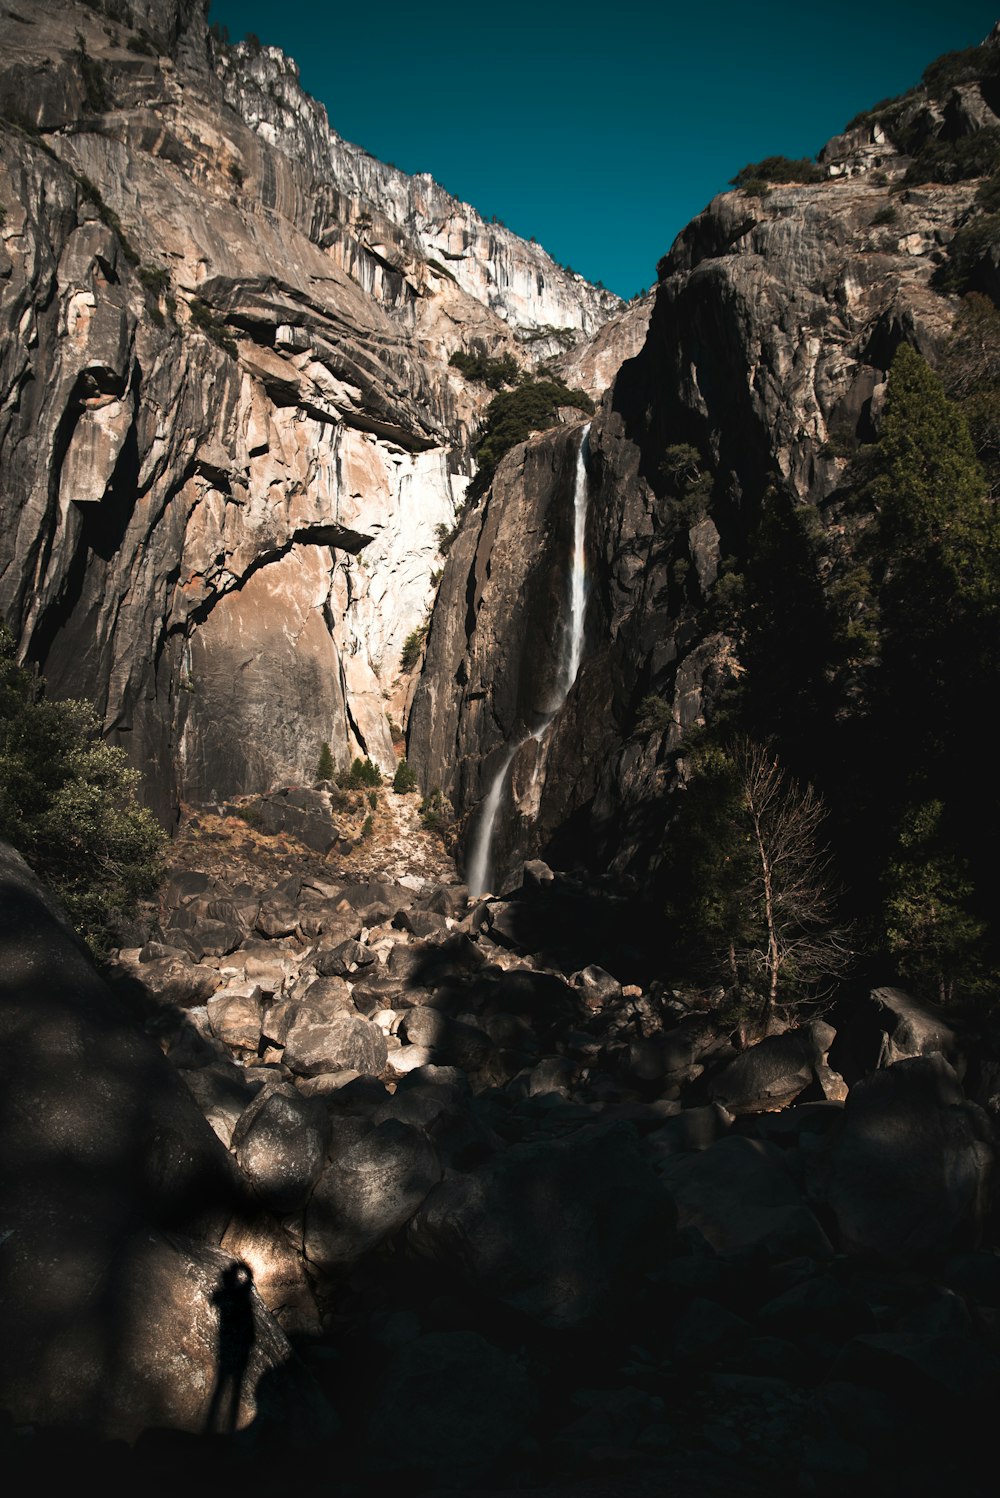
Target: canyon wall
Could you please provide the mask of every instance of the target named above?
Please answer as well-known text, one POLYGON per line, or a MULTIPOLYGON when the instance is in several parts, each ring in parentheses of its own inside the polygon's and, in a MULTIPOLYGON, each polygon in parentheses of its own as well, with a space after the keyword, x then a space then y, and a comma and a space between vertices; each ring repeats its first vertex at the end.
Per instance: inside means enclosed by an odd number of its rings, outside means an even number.
MULTIPOLYGON (((746 669, 727 591, 742 577, 753 538, 767 515, 808 512, 834 558, 852 545, 843 503, 852 457, 876 432, 893 353, 906 340, 935 363, 945 348, 959 302, 947 279, 950 244, 976 211, 976 180, 904 184, 912 158, 892 143, 886 123, 875 116, 829 144, 810 180, 720 195, 687 227, 663 261, 647 338, 635 357, 626 357, 590 429, 588 649, 580 677, 555 725, 541 771, 529 744, 516 756, 497 825, 498 883, 515 876, 519 860, 542 852, 561 867, 574 860, 641 875, 659 860, 686 735, 712 717, 713 706, 746 669), (679 444, 694 450, 703 481, 698 505, 684 502, 663 460, 679 444)), ((561 434, 544 434, 508 456, 481 508, 468 517, 445 570, 412 719, 411 756, 429 781, 441 779, 465 828, 475 826, 489 770, 515 731, 508 682, 525 668, 543 670, 554 618, 541 622, 517 602, 555 560, 539 557, 532 529, 503 545, 504 514, 523 490, 531 514, 567 504, 568 442, 561 434)), ((965 83, 935 101, 921 88, 897 112, 891 127, 910 142, 966 139, 998 125, 987 84, 965 83)), ((986 247, 976 273, 986 291, 996 279, 995 253, 986 247)), ((566 550, 558 522, 545 531, 553 548, 566 550)), ((800 684, 787 682, 789 702, 800 684)))
POLYGON ((455 349, 514 350, 521 362, 572 345, 621 305, 422 178, 410 179, 336 137, 277 49, 226 48, 208 38, 202 7, 187 0, 85 6, 29 3, 0 16, 0 258, 0 438, 5 497, 0 532, 0 613, 55 695, 94 698, 110 734, 146 773, 149 798, 168 819, 180 800, 199 802, 312 777, 324 741, 340 765, 361 753, 392 769, 391 720, 405 717, 410 679, 399 670, 404 642, 422 623, 432 600, 441 533, 451 528, 473 468, 469 440, 488 394, 447 366, 455 349))

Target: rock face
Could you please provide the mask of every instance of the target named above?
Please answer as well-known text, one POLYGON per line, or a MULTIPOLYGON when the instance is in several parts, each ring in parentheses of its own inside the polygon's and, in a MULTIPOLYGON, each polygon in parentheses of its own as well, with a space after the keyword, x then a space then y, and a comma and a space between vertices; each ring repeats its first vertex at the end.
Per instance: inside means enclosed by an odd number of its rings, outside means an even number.
POLYGON ((455 348, 517 349, 517 335, 530 333, 532 358, 585 337, 621 305, 422 179, 409 179, 339 139, 298 85, 294 66, 275 49, 225 48, 209 42, 200 5, 162 1, 110 8, 28 4, 0 18, 0 202, 4 203, 0 445, 7 493, 0 545, 0 610, 56 694, 95 698, 110 732, 147 773, 151 797, 165 815, 181 798, 202 802, 312 778, 324 741, 340 767, 358 753, 393 767, 387 711, 404 716, 407 680, 398 680, 403 641, 420 625, 431 600, 439 529, 451 527, 470 472, 469 431, 486 394, 446 366, 455 348))
POLYGON ((4 1091, 1 1170, 4 1186, 0 1248, 7 1334, 0 1362, 0 1405, 15 1425, 54 1424, 91 1435, 131 1440, 154 1424, 192 1433, 240 1431, 259 1417, 257 1386, 268 1378, 276 1421, 298 1423, 301 1433, 333 1435, 336 1421, 303 1369, 294 1364, 289 1343, 234 1260, 214 1246, 242 1193, 228 1157, 168 1061, 125 1015, 21 859, 3 844, 0 851, 0 1029, 18 1064, 4 1091), (226 1335, 234 1355, 219 1353, 226 1335))
MULTIPOLYGON (((689 728, 704 722, 719 692, 744 669, 717 583, 724 558, 735 573, 745 567, 748 541, 769 504, 809 508, 832 533, 841 522, 832 500, 858 442, 873 439, 893 353, 904 339, 931 356, 943 347, 958 303, 939 288, 947 244, 967 215, 975 183, 937 184, 889 194, 909 163, 876 121, 831 144, 823 158, 829 177, 814 184, 773 186, 762 198, 735 191, 718 197, 686 228, 662 263, 645 344, 622 366, 590 429, 587 647, 580 676, 549 736, 544 777, 536 773, 537 750, 522 750, 501 805, 498 843, 505 872, 537 852, 557 863, 572 856, 641 873, 658 857, 675 752, 689 728), (680 505, 663 470, 664 452, 673 444, 690 444, 699 452, 711 493, 698 515, 680 505), (637 723, 639 703, 651 695, 663 706, 655 728, 637 723)), ((544 661, 561 615, 540 620, 532 602, 500 650, 497 641, 507 624, 495 593, 514 600, 551 566, 563 541, 556 523, 540 537, 531 518, 566 504, 569 460, 565 439, 548 433, 507 457, 483 508, 466 518, 445 572, 412 721, 410 755, 428 783, 447 784, 458 814, 474 823, 502 742, 511 747, 508 658, 544 661), (512 487, 524 484, 528 540, 516 541, 495 514, 509 506, 512 487)), ((997 125, 997 117, 976 84, 956 90, 954 134, 997 125)), ((944 117, 928 103, 927 131, 944 117)), ((579 359, 595 358, 601 337, 579 359)))

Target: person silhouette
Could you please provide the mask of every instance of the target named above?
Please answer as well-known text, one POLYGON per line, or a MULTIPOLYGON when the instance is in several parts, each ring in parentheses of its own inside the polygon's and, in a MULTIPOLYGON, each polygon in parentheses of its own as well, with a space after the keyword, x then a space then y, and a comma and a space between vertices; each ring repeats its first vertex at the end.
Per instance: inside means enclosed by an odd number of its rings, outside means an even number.
POLYGON ((205 1429, 208 1434, 233 1434, 237 1428, 243 1382, 256 1336, 252 1298, 253 1274, 246 1262, 236 1261, 223 1270, 218 1285, 211 1295, 211 1303, 218 1308, 217 1360, 218 1366, 216 1382, 206 1420, 205 1429))

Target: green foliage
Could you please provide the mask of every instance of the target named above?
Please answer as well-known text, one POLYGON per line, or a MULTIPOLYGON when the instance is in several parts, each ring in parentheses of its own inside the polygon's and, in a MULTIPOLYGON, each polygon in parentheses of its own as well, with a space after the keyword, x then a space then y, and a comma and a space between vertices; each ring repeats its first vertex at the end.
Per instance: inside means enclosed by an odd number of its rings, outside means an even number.
POLYGON ((568 387, 559 378, 547 378, 523 383, 515 389, 496 395, 487 407, 483 426, 476 445, 476 455, 480 470, 469 492, 471 498, 483 493, 490 482, 500 460, 511 449, 528 438, 532 432, 545 430, 557 423, 559 407, 570 406, 592 415, 594 408, 592 400, 581 390, 568 387))
POLYGON ((418 781, 415 773, 404 758, 398 764, 392 784, 392 790, 398 794, 408 794, 418 789, 418 781))
POLYGON ((930 63, 923 73, 922 81, 931 98, 939 101, 945 99, 952 89, 961 84, 1000 76, 1000 58, 997 48, 990 46, 977 46, 947 53, 930 63))
POLYGON ((647 694, 641 699, 636 713, 635 732, 641 735, 662 734, 668 730, 672 722, 672 714, 669 702, 660 694, 647 694))
POLYGON ((373 811, 378 808, 378 793, 373 789, 368 792, 368 803, 373 811))
POLYGON ((791 159, 780 155, 768 157, 759 162, 746 165, 730 180, 730 185, 746 190, 750 184, 816 183, 825 180, 824 170, 810 159, 791 159))
POLYGON ((916 566, 923 575, 929 566, 939 569, 948 586, 962 591, 983 581, 975 558, 996 532, 985 498, 983 475, 962 413, 947 399, 941 381, 913 349, 903 344, 893 362, 885 417, 879 441, 879 472, 872 487, 872 496, 879 518, 879 538, 884 557, 897 572, 916 566))
POLYGON ((990 127, 950 141, 934 137, 916 147, 914 157, 903 178, 904 185, 910 186, 930 182, 949 184, 974 178, 990 176, 1000 168, 1000 128, 990 127))
POLYGON ((894 205, 890 204, 886 204, 876 211, 871 220, 871 226, 876 227, 895 224, 898 220, 898 212, 894 205))
POLYGON ((419 813, 422 823, 429 829, 445 834, 451 829, 454 819, 454 813, 450 801, 442 792, 440 787, 435 787, 420 804, 419 813))
POLYGON ((379 787, 382 783, 382 776, 377 766, 368 758, 363 759, 356 757, 353 762, 350 770, 342 771, 336 776, 336 783, 339 788, 359 790, 369 787, 379 787))
POLYGON ((449 357, 449 365, 459 370, 466 379, 484 384, 491 390, 497 391, 505 387, 519 384, 523 378, 521 369, 513 355, 506 353, 498 358, 491 357, 482 352, 470 353, 456 351, 449 357))
POLYGON ((332 781, 335 774, 335 765, 329 743, 324 741, 321 746, 316 772, 316 781, 332 781))
POLYGON ((403 645, 400 660, 400 669, 404 672, 412 671, 418 662, 430 627, 430 615, 428 614, 424 621, 410 632, 406 638, 403 645))
POLYGON ((77 930, 99 951, 112 944, 116 930, 134 916, 139 901, 153 894, 162 875, 161 854, 166 837, 149 811, 137 804, 140 774, 129 767, 124 751, 104 743, 97 714, 87 702, 48 702, 38 676, 18 665, 10 632, 0 627, 0 835, 18 849, 61 898, 77 930))
POLYGON ((366 816, 363 823, 360 836, 364 840, 370 838, 373 833, 374 827, 374 817, 370 814, 366 816))
POLYGON ((977 456, 987 472, 990 491, 994 496, 1000 491, 1000 310, 985 296, 971 292, 964 300, 954 326, 950 346, 941 371, 945 388, 966 419, 977 456))
POLYGON ((899 835, 899 855, 890 863, 886 879, 885 917, 887 945, 898 961, 901 974, 919 990, 944 1002, 976 991, 982 982, 985 923, 969 908, 973 889, 968 862, 957 853, 948 835, 945 808, 941 800, 933 800, 906 811, 899 835))

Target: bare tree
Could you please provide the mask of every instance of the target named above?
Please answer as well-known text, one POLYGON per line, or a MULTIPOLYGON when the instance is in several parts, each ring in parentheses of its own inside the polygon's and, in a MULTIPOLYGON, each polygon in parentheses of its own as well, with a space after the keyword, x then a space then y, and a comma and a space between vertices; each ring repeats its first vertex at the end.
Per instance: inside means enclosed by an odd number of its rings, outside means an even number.
POLYGON ((742 894, 759 916, 748 928, 756 928, 760 940, 743 949, 743 961, 754 986, 764 990, 761 1029, 766 1033, 782 984, 807 985, 817 994, 844 970, 851 955, 846 931, 835 923, 835 894, 830 877, 831 857, 820 837, 826 814, 822 802, 811 786, 800 787, 784 772, 772 747, 744 739, 737 742, 729 752, 749 833, 748 882, 742 894))

